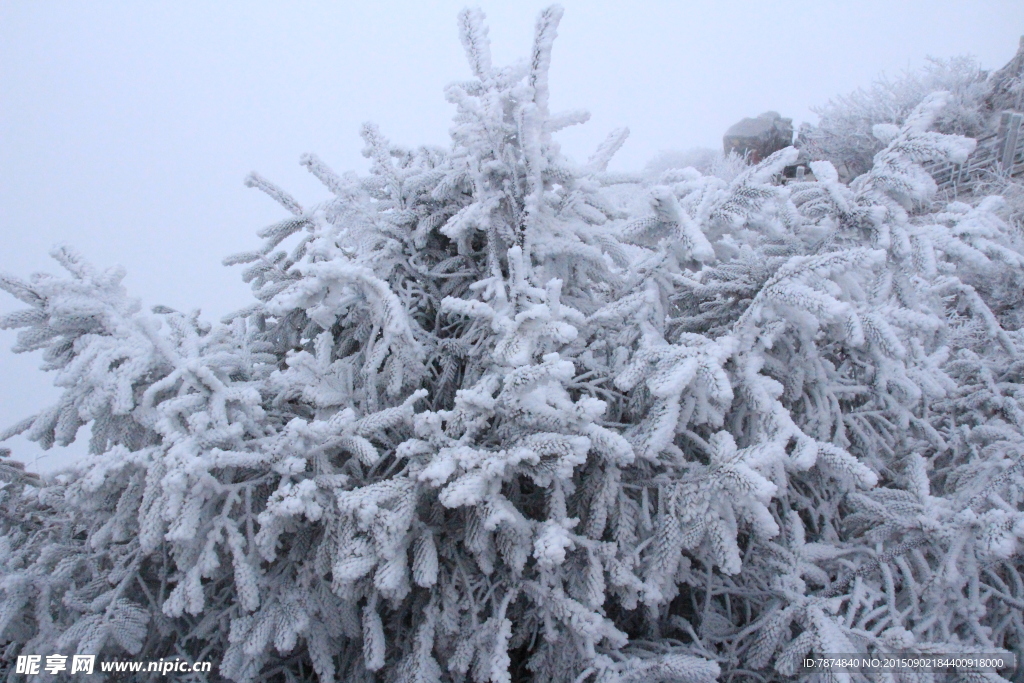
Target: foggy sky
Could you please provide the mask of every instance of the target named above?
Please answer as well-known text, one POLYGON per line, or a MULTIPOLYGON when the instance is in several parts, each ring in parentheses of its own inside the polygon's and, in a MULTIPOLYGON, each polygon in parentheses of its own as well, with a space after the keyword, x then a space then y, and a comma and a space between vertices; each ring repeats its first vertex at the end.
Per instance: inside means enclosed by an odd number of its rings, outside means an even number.
MULTIPOLYGON (((452 107, 443 100, 444 84, 469 77, 454 22, 463 1, 144 2, 0 0, 0 271, 21 275, 58 268, 46 255, 54 243, 69 242, 98 266, 126 265, 126 286, 148 306, 163 304, 214 319, 249 302, 248 287, 220 262, 224 255, 257 247, 256 230, 283 217, 283 209, 241 183, 255 169, 310 204, 327 194, 297 162, 303 152, 315 152, 337 171, 367 169, 357 129, 363 121, 375 121, 391 140, 404 145, 446 144, 452 107)), ((1024 1, 850 0, 846 2, 587 2, 567 0, 551 67, 552 110, 586 107, 593 115, 589 124, 560 134, 563 152, 582 161, 613 127, 628 126, 633 133, 611 168, 638 169, 660 150, 720 146, 724 129, 741 118, 774 109, 798 122, 816 120, 809 108, 887 75, 922 66, 926 56, 974 55, 985 68, 998 68, 1012 57, 1024 28, 1024 1)), ((39 354, 12 356, 13 331, 0 331, 0 429, 38 411, 59 395, 38 368, 39 354)), ((535 15, 547 2, 480 2, 488 17, 495 62, 503 65, 529 52, 535 15)), ((47 453, 19 437, 6 444, 38 471, 51 470, 84 451, 85 428, 73 448, 47 453)), ((19 302, 0 292, 0 314, 16 310, 19 302)))

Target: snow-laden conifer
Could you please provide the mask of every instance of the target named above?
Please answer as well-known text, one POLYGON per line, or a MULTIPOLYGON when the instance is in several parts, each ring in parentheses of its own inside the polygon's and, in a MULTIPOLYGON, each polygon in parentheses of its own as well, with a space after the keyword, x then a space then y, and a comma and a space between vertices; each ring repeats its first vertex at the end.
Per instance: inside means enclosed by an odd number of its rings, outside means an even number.
POLYGON ((947 98, 931 94, 897 127, 875 127, 881 149, 872 169, 847 186, 828 160, 811 162, 816 181, 780 184, 780 172, 797 157, 790 147, 728 180, 689 169, 665 171, 654 184, 606 170, 627 131, 615 130, 582 167, 562 155, 553 135, 588 118, 584 111, 551 112, 547 78, 561 9, 541 12, 530 58, 505 68, 493 65, 482 12, 465 10, 458 23, 473 78, 445 90, 456 111, 450 148, 401 148, 368 123, 362 131, 370 175, 338 174, 312 154, 301 161, 327 188, 328 198, 308 208, 258 174, 246 181, 281 204, 287 215, 259 233, 263 245, 228 258, 252 286, 255 302, 216 325, 164 308, 147 315, 120 287, 121 271, 98 272, 65 247, 53 253, 70 276, 0 279, 0 286, 30 307, 3 317, 3 326, 21 328, 18 350, 41 350, 63 393, 57 405, 11 428, 45 445, 70 442, 88 424, 93 455, 47 483, 1 466, 0 625, 5 658, 42 651, 213 660, 228 680, 708 682, 721 676, 793 677, 807 653, 988 652, 1020 647, 1022 492, 1019 332, 1003 328, 984 280, 1012 278, 1023 259, 996 198, 942 205, 921 162, 965 158, 974 142, 929 130, 947 98))

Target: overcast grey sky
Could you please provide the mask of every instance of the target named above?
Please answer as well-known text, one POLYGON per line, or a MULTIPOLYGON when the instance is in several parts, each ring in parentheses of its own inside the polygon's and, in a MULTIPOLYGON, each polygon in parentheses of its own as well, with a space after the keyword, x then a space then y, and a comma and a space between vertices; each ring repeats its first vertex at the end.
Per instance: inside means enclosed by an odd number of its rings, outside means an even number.
MULTIPOLYGON (((70 242, 98 265, 123 264, 130 271, 125 284, 148 306, 159 303, 215 318, 248 302, 248 291, 234 270, 219 265, 224 255, 256 246, 255 230, 282 217, 282 209, 241 183, 249 170, 258 170, 309 203, 325 193, 297 163, 301 153, 314 151, 338 171, 367 169, 357 128, 371 119, 396 143, 445 145, 452 108, 442 98, 445 83, 468 77, 454 21, 464 2, 431 0, 202 2, 0 0, 0 270, 20 275, 54 269, 46 255, 53 243, 70 242)), ((633 133, 612 167, 638 168, 660 150, 720 146, 723 131, 738 119, 772 109, 800 121, 815 121, 809 108, 887 74, 921 66, 925 58, 972 54, 987 68, 999 68, 1013 55, 1024 28, 1024 1, 934 0, 591 2, 568 0, 554 52, 551 82, 553 108, 588 108, 592 122, 560 135, 564 152, 580 160, 613 128, 626 125, 633 133)), ((0 331, 0 425, 6 426, 42 408, 56 396, 35 355, 10 355, 15 333, 0 331)), ((548 2, 478 2, 488 15, 495 62, 507 63, 528 53, 535 14, 548 2)), ((9 442, 18 457, 47 471, 85 448, 45 456, 20 437, 9 442)), ((0 312, 15 310, 17 302, 2 294, 0 312)))

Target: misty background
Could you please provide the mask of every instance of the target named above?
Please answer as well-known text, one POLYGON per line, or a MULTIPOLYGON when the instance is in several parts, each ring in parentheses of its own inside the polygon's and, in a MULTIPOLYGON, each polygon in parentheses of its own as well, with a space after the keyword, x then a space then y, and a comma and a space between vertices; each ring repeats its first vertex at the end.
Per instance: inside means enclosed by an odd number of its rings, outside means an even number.
MULTIPOLYGON (((302 152, 315 152, 337 171, 368 169, 358 132, 361 122, 373 120, 394 143, 447 145, 452 107, 443 98, 445 84, 470 77, 456 32, 455 17, 465 1, 147 2, 0 0, 0 271, 22 276, 59 268, 46 254, 55 243, 69 242, 100 268, 120 264, 129 269, 125 285, 147 308, 160 303, 186 312, 199 307, 210 321, 250 302, 238 269, 219 264, 224 255, 257 247, 256 230, 285 216, 282 208, 241 181, 255 169, 307 204, 326 198, 326 190, 297 163, 302 152)), ((613 127, 628 126, 632 135, 610 168, 637 171, 662 149, 720 148, 722 135, 733 122, 773 109, 799 123, 817 121, 810 108, 888 75, 923 66, 927 56, 973 55, 987 69, 999 68, 1013 56, 1024 27, 1024 4, 1018 0, 791 2, 566 2, 551 70, 552 110, 587 108, 592 120, 558 135, 564 153, 582 162, 613 127)), ((15 332, 0 330, 0 429, 39 411, 57 396, 50 377, 38 371, 39 354, 12 355, 15 332)), ((487 14, 495 62, 502 65, 529 54, 535 16, 547 2, 478 2, 487 14)), ((72 447, 45 452, 19 436, 4 445, 36 471, 52 471, 85 452, 86 429, 72 447)), ((0 314, 18 309, 20 302, 0 294, 0 314)))

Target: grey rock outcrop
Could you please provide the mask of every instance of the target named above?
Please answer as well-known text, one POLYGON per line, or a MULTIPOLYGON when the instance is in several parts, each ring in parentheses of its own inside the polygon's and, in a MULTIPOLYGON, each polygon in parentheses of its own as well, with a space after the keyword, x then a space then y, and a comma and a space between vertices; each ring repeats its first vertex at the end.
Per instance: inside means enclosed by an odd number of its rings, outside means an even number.
POLYGON ((723 148, 726 155, 732 152, 746 156, 750 163, 758 163, 771 154, 792 144, 794 129, 790 118, 782 118, 778 112, 768 111, 755 118, 745 118, 728 129, 723 138, 723 148))

